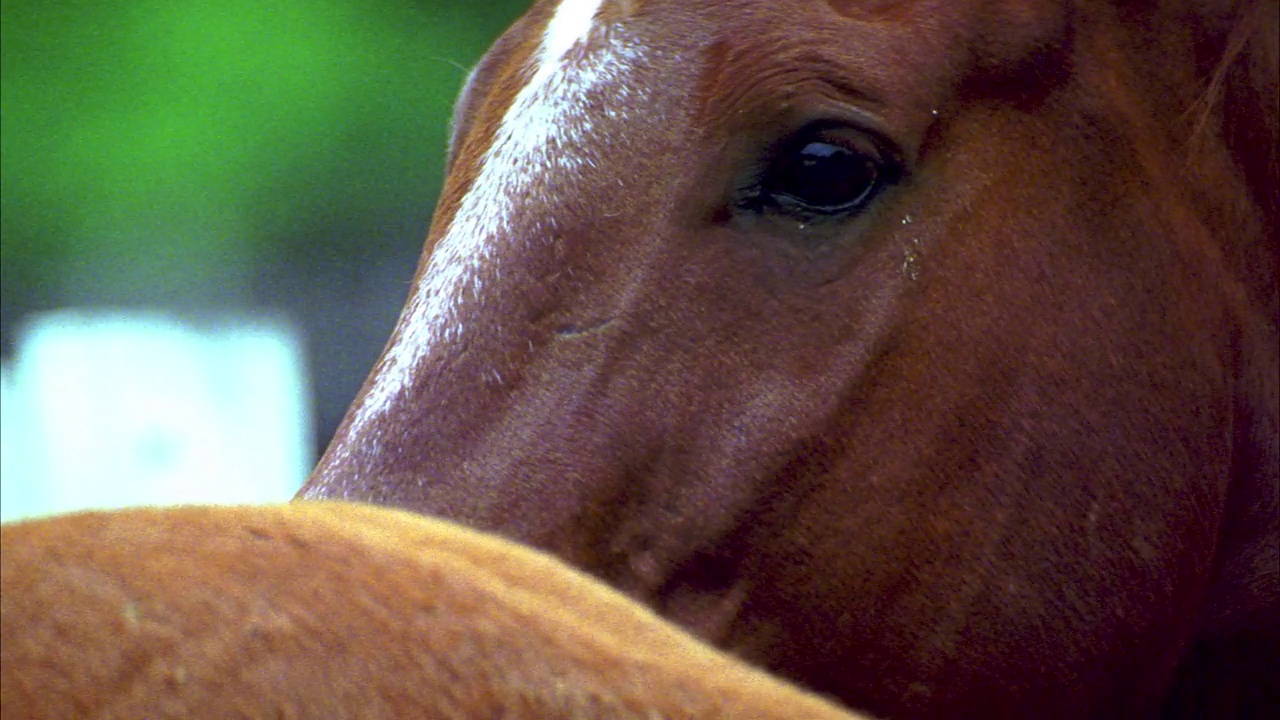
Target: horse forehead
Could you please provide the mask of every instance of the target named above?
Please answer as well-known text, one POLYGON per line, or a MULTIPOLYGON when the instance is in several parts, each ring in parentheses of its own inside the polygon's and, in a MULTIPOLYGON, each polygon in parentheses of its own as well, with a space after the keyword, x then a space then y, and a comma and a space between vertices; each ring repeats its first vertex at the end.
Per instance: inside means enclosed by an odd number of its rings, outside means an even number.
POLYGON ((531 206, 547 206, 571 189, 609 143, 608 128, 636 110, 641 98, 652 94, 639 83, 632 82, 637 59, 648 50, 637 36, 619 27, 618 7, 633 5, 612 0, 563 0, 554 4, 547 21, 533 25, 524 44, 527 51, 507 59, 506 74, 518 81, 500 83, 491 93, 480 136, 487 141, 471 146, 463 192, 455 214, 449 220, 445 236, 464 235, 476 239, 502 240, 501 235, 516 229, 509 225, 515 215, 526 215, 531 206), (531 190, 539 191, 537 198, 531 197, 531 190))
MULTIPOLYGON (((499 83, 492 91, 485 112, 487 143, 470 143, 455 165, 453 191, 458 193, 451 213, 440 219, 439 235, 355 422, 357 428, 397 401, 410 385, 414 368, 435 350, 454 345, 481 330, 476 314, 491 301, 505 264, 515 263, 519 254, 536 249, 555 217, 542 211, 585 185, 582 176, 596 165, 606 138, 600 130, 612 121, 600 113, 620 115, 640 104, 644 91, 627 82, 642 46, 601 17, 610 0, 563 0, 553 7, 546 22, 530 25, 525 50, 508 59, 504 75, 520 81, 499 83)), ((501 383, 501 373, 495 369, 494 378, 501 383)))
POLYGON ((568 135, 581 142, 582 131, 590 127, 588 92, 603 86, 618 86, 627 70, 629 57, 640 50, 633 37, 622 43, 610 27, 617 22, 616 5, 631 5, 613 0, 559 0, 548 8, 536 7, 530 14, 550 13, 543 22, 526 23, 515 43, 523 50, 509 55, 495 74, 503 79, 490 88, 475 131, 464 149, 455 178, 461 180, 467 196, 478 194, 496 196, 492 191, 494 185, 519 186, 521 179, 544 178, 570 169, 583 154, 581 145, 562 142, 568 135), (512 148, 525 151, 518 163, 506 163, 506 173, 498 173, 497 156, 509 156, 512 148))

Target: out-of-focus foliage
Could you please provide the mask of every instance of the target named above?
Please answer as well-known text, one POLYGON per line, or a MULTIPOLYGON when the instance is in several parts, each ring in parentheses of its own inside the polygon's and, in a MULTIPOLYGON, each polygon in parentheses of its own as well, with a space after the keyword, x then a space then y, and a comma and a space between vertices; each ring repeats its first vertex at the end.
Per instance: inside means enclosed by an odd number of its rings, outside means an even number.
POLYGON ((308 229, 338 224, 349 226, 415 205, 429 210, 439 185, 449 110, 466 70, 509 22, 528 6, 528 0, 443 2, 399 0, 94 0, 6 0, 0 8, 0 85, 0 257, 7 305, 18 291, 56 298, 101 296, 112 302, 169 298, 196 286, 229 283, 264 256, 308 252, 356 254, 367 237, 328 233, 328 247, 312 247, 308 229))

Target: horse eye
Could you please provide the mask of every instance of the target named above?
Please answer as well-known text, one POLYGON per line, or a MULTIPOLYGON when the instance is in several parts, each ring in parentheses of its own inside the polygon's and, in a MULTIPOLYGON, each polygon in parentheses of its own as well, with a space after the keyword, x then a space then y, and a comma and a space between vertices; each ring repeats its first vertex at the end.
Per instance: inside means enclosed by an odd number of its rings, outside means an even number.
POLYGON ((885 180, 885 172, 879 159, 840 144, 812 138, 806 142, 797 143, 782 152, 767 170, 760 187, 761 196, 757 200, 761 206, 770 206, 781 212, 811 216, 831 216, 853 213, 866 205, 885 180))

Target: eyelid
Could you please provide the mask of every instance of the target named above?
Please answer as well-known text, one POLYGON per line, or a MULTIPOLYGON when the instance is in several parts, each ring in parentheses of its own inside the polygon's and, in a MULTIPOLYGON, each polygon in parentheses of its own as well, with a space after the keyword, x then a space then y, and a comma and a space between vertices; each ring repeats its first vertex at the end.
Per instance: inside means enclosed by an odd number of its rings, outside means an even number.
POLYGON ((822 142, 840 146, 848 150, 870 158, 886 168, 899 165, 898 155, 878 133, 837 121, 818 121, 807 125, 794 134, 782 150, 786 151, 801 148, 806 144, 814 142, 822 142))
POLYGON ((809 143, 820 142, 839 145, 853 152, 868 156, 885 165, 895 162, 896 154, 887 151, 863 129, 841 120, 827 118, 805 122, 789 133, 782 134, 762 149, 752 167, 749 181, 740 186, 741 191, 759 187, 765 175, 784 154, 798 151, 809 143))
POLYGON ((481 61, 471 68, 455 101, 451 114, 449 125, 449 133, 446 159, 449 166, 454 163, 462 139, 463 133, 469 124, 470 117, 474 109, 474 100, 475 84, 483 63, 481 61))
POLYGON ((530 21, 530 16, 526 15, 499 37, 484 55, 479 58, 468 74, 455 102, 451 115, 447 153, 448 168, 452 166, 471 128, 475 113, 479 110, 488 94, 495 79, 513 53, 519 50, 520 28, 530 21))

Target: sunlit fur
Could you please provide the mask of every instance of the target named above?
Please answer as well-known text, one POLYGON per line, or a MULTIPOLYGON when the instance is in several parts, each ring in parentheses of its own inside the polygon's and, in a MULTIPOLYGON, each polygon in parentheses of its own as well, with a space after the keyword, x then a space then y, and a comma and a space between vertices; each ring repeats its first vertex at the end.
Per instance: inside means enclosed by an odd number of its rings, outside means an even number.
POLYGON ((557 718, 749 718, 854 720, 852 715, 704 646, 631 601, 544 555, 463 528, 397 511, 339 503, 311 503, 283 507, 227 508, 196 507, 80 514, 4 526, 0 531, 0 701, 5 718, 61 720, 71 718, 524 718, 538 720, 557 718))

